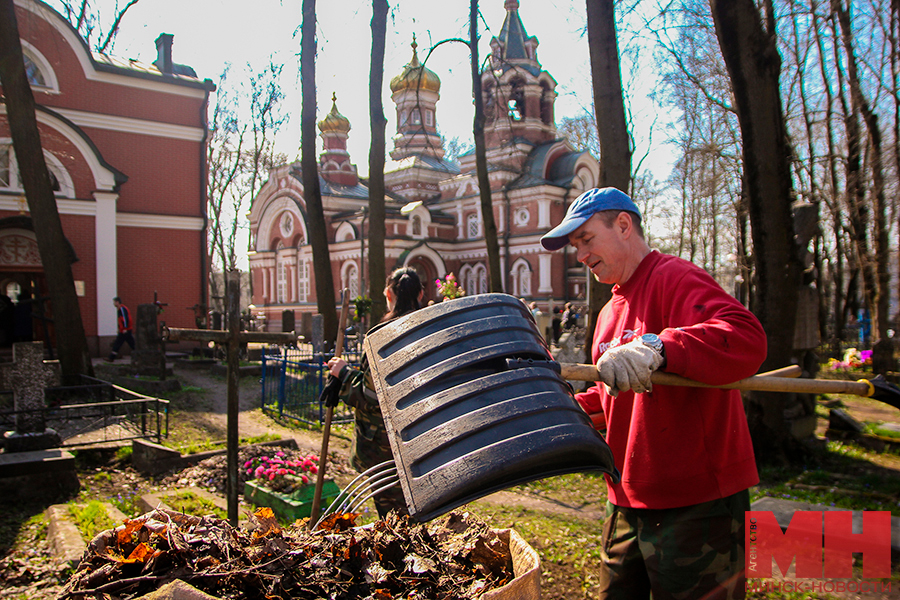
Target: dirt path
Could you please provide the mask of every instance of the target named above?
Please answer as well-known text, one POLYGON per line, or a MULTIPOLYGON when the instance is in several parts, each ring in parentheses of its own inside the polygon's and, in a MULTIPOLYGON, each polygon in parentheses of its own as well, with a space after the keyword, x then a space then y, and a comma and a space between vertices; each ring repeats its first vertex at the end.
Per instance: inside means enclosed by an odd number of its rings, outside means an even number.
MULTIPOLYGON (((240 437, 256 437, 268 434, 274 434, 286 438, 294 438, 301 450, 318 452, 321 448, 322 432, 290 428, 279 424, 261 412, 260 407, 261 388, 250 381, 242 381, 239 387, 239 415, 238 428, 240 437)), ((226 433, 227 427, 227 382, 225 378, 210 375, 208 371, 188 370, 180 370, 175 372, 185 385, 204 389, 203 406, 194 408, 183 407, 183 410, 190 410, 190 417, 181 412, 182 417, 203 420, 216 430, 226 433)), ((329 446, 331 451, 348 450, 349 441, 338 436, 331 436, 329 446)), ((258 381, 254 376, 252 382, 258 381)))

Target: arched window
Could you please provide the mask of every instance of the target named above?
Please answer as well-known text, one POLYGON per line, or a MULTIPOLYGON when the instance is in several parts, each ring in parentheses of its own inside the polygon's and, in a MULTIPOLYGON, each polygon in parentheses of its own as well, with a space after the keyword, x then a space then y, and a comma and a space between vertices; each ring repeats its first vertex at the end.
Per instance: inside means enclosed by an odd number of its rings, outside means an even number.
POLYGON ((520 80, 513 80, 508 105, 508 113, 511 120, 516 122, 520 121, 526 117, 524 82, 520 80))
POLYGON ((487 270, 485 266, 480 264, 475 267, 474 272, 476 280, 477 292, 472 292, 481 294, 489 291, 487 276, 487 270))
POLYGON ((24 54, 24 63, 27 79, 31 85, 41 87, 47 87, 47 83, 45 77, 36 63, 28 54, 24 54))
POLYGON ((412 236, 418 236, 422 235, 422 221, 420 215, 414 215, 412 218, 412 236))
POLYGON ((460 270, 460 282, 468 295, 473 295, 477 293, 477 277, 474 269, 471 266, 467 265, 460 270))
POLYGON ((410 120, 411 124, 415 125, 419 125, 422 121, 421 114, 420 110, 417 108, 413 108, 410 114, 410 120))
MULTIPOLYGON (((0 141, 0 189, 8 189, 18 191, 24 190, 16 158, 11 144, 0 141)), ((75 195, 71 179, 61 166, 61 162, 52 154, 45 150, 44 154, 53 192, 75 195), (65 181, 66 185, 64 190, 61 181, 65 181)))
POLYGON ((350 298, 353 299, 360 295, 359 284, 359 271, 357 266, 353 262, 345 269, 342 283, 342 287, 349 289, 350 298))
POLYGON ((524 259, 520 259, 513 265, 512 274, 512 279, 513 295, 524 297, 532 296, 531 271, 530 265, 524 259))
POLYGON ((478 238, 480 234, 480 225, 477 213, 472 213, 467 216, 467 237, 470 239, 478 238))

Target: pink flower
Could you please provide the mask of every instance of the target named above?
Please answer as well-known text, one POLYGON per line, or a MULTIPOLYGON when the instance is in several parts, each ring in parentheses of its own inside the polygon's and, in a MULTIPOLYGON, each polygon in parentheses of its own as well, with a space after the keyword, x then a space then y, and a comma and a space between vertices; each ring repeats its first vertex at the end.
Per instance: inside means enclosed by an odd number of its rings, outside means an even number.
POLYGON ((275 476, 275 474, 274 472, 270 472, 268 476, 268 480, 270 481, 274 480, 275 476))
POLYGON ((254 473, 254 477, 257 478, 262 478, 262 477, 265 472, 265 471, 264 467, 260 465, 256 469, 254 473))
POLYGON ((308 484, 309 480, 309 479, 306 475, 302 475, 301 478, 303 484, 308 484))

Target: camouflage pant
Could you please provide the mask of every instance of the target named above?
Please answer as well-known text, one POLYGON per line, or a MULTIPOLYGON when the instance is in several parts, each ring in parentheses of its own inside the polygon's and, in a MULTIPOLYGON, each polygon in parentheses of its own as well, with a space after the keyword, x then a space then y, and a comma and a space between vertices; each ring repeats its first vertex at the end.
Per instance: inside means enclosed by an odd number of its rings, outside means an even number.
POLYGON ((603 566, 600 576, 600 598, 609 600, 646 599, 652 594, 653 600, 686 599, 742 600, 745 596, 744 555, 744 513, 751 509, 747 490, 725 498, 691 506, 662 510, 619 507, 607 502, 607 518, 603 533, 603 566))

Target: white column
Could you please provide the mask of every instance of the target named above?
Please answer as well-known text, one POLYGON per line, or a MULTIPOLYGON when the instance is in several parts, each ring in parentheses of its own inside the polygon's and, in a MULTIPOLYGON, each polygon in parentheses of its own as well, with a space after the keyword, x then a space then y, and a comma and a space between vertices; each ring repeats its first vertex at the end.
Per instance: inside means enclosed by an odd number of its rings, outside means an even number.
POLYGON ((538 200, 538 228, 550 228, 550 212, 551 200, 546 198, 538 200))
POLYGON ((270 291, 269 295, 272 303, 278 303, 277 288, 277 261, 276 266, 270 267, 269 270, 270 271, 269 276, 270 291))
POLYGON ((552 255, 545 252, 540 254, 539 255, 539 286, 538 293, 549 293, 553 291, 551 285, 551 263, 552 255))
POLYGON ((112 298, 118 295, 117 284, 117 234, 116 219, 118 194, 114 193, 94 191, 93 195, 96 203, 95 226, 97 321, 97 334, 101 336, 117 334, 116 314, 112 307, 112 298))
POLYGON ((260 266, 259 268, 261 275, 261 295, 264 301, 264 304, 270 304, 270 299, 268 295, 268 267, 260 266))

